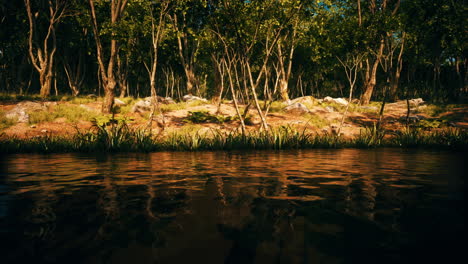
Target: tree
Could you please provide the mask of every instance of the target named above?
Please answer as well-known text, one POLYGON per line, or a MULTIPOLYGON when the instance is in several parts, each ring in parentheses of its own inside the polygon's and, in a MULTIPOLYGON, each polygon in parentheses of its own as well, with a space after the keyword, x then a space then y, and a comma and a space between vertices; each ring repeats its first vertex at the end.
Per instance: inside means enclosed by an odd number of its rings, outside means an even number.
POLYGON ((56 27, 65 14, 66 6, 65 1, 57 0, 53 1, 51 0, 47 0, 48 14, 43 14, 40 10, 33 12, 31 2, 30 0, 24 0, 29 22, 29 36, 28 40, 29 50, 29 54, 32 64, 39 74, 40 88, 40 96, 45 97, 50 96, 50 92, 53 75, 54 63, 54 59, 57 48, 56 37, 56 27), (39 33, 37 22, 42 16, 46 16, 47 20, 48 20, 47 31, 43 37, 39 41, 39 33))
POLYGON ((118 49, 118 41, 116 35, 115 28, 123 16, 128 0, 111 0, 110 7, 110 25, 111 29, 110 44, 110 51, 107 68, 105 64, 104 50, 103 48, 100 34, 101 32, 98 26, 97 18, 95 8, 94 0, 89 0, 90 9, 93 29, 96 45, 97 57, 100 74, 104 89, 105 95, 102 110, 103 113, 111 113, 114 102, 116 84, 117 84, 115 76, 116 64, 116 60, 118 49))

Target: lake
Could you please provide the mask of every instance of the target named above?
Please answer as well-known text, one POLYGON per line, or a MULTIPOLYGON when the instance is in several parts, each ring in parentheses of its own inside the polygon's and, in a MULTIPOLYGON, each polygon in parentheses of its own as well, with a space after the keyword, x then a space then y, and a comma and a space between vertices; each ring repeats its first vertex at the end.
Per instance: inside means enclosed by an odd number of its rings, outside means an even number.
POLYGON ((465 152, 392 149, 375 149, 369 150, 343 149, 337 150, 253 151, 249 152, 166 152, 143 154, 14 154, 0 157, 0 209, 1 263, 434 263, 455 263, 456 257, 463 257, 465 236, 465 152))

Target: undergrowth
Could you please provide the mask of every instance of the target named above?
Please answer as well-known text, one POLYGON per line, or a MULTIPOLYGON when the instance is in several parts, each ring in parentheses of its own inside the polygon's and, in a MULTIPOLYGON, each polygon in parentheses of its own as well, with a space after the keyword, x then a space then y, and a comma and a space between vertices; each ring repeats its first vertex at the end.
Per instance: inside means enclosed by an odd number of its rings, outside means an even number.
POLYGON ((76 134, 71 136, 56 136, 49 134, 37 137, 25 139, 14 137, 0 136, 0 153, 35 152, 45 153, 54 152, 132 152, 169 151, 231 150, 271 150, 294 149, 329 148, 342 148, 346 147, 363 148, 386 147, 432 147, 450 149, 467 149, 468 137, 466 132, 459 129, 450 128, 428 132, 417 128, 408 128, 394 135, 386 135, 385 132, 374 127, 368 128, 355 138, 349 139, 329 133, 318 134, 285 126, 271 129, 267 131, 252 131, 245 134, 235 131, 223 131, 214 129, 203 132, 195 130, 187 131, 186 133, 172 132, 164 136, 153 134, 151 130, 130 128, 128 124, 131 120, 111 117, 101 117, 93 121, 93 128, 89 131, 80 131, 76 134))

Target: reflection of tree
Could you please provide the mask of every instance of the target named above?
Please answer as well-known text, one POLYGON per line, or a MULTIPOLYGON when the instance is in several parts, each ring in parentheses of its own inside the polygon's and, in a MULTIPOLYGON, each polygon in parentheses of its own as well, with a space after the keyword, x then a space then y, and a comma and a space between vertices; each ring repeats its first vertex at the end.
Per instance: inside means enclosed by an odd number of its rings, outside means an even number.
POLYGON ((271 201, 260 198, 257 198, 250 203, 241 205, 246 206, 251 208, 250 213, 245 222, 239 227, 235 227, 225 224, 218 224, 218 230, 227 239, 233 241, 233 245, 225 260, 225 263, 254 263, 257 256, 257 252, 259 245, 266 242, 267 251, 274 252, 275 248, 278 251, 274 257, 279 261, 282 256, 282 251, 286 244, 291 242, 286 241, 294 236, 294 226, 295 210, 291 203, 281 201, 280 203, 287 203, 287 207, 282 204, 277 204, 271 201), (269 244, 273 247, 268 248, 269 244))

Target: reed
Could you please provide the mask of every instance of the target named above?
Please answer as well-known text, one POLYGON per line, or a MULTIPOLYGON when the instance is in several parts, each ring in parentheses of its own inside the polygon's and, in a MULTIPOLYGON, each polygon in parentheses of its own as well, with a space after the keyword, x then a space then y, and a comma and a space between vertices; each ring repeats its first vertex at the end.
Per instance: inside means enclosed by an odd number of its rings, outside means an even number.
POLYGON ((317 134, 304 130, 300 131, 286 126, 271 129, 267 131, 253 131, 243 134, 237 131, 224 131, 213 129, 203 133, 199 131, 172 132, 164 136, 152 134, 150 130, 142 129, 132 129, 127 124, 128 120, 111 117, 107 119, 96 120, 92 130, 85 132, 79 132, 73 136, 63 137, 55 136, 48 134, 42 136, 24 139, 0 135, 0 153, 36 152, 40 153, 63 152, 135 152, 168 151, 238 150, 272 150, 295 149, 330 148, 343 148, 348 147, 359 148, 382 147, 402 147, 406 148, 423 147, 458 149, 468 149, 468 136, 465 130, 451 128, 428 132, 420 129, 408 128, 394 135, 388 135, 374 127, 367 129, 355 138, 343 138, 329 133, 317 134))

